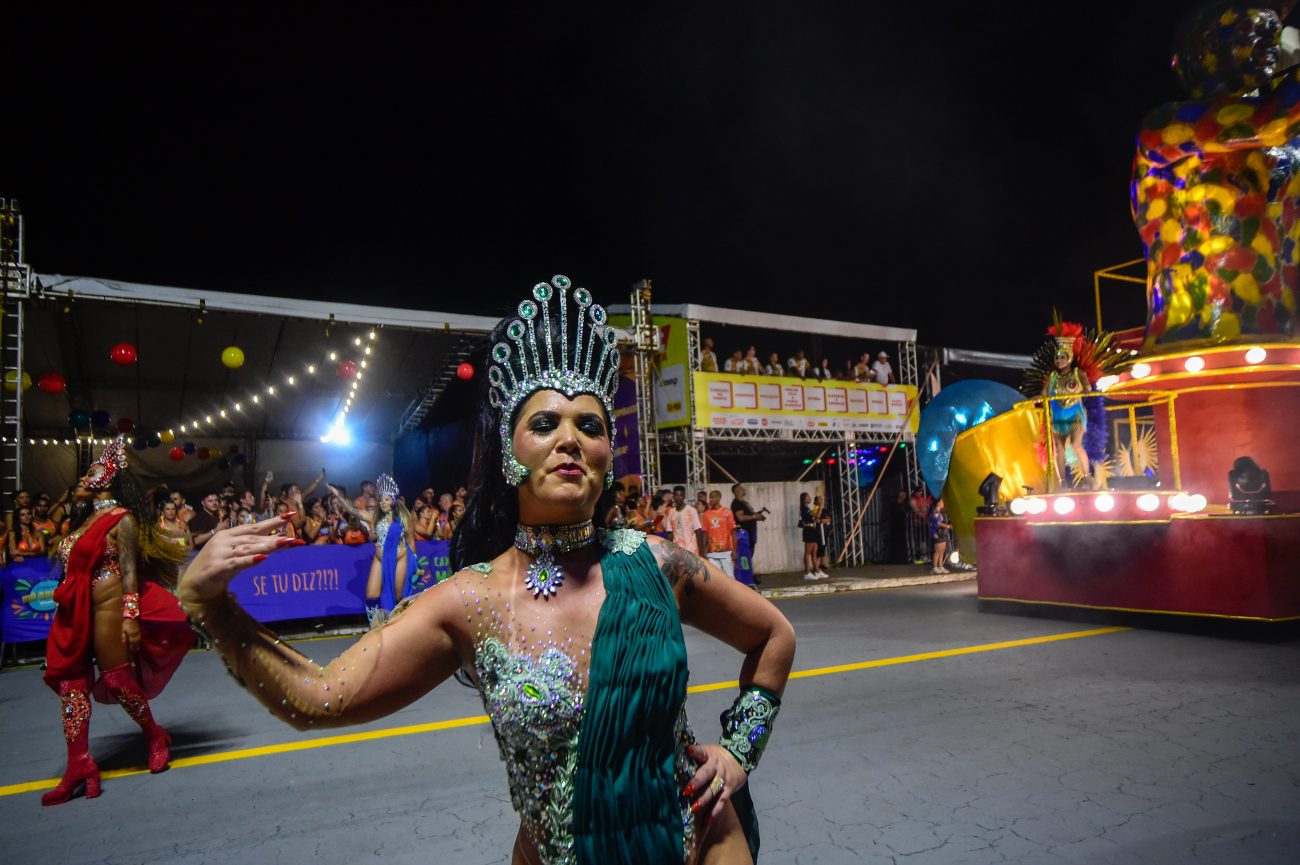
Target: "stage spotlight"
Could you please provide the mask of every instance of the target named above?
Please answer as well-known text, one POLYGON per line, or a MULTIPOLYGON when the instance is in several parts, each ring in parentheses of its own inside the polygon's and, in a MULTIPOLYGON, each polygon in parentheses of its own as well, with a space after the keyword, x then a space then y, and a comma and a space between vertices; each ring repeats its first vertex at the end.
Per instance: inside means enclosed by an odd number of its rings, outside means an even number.
POLYGON ((949 562, 955 565, 961 562, 959 551, 954 550, 949 557, 949 562))
POLYGON ((1131 369, 1131 374, 1133 378, 1138 379, 1144 378, 1150 375, 1151 371, 1151 367, 1145 363, 1135 363, 1131 369))
POLYGON ((1010 502, 1009 508, 1012 514, 1019 516, 1025 514, 1027 510, 1027 502, 1025 498, 1017 497, 1010 502))
POLYGON ((1107 513, 1114 509, 1115 502, 1114 498, 1106 492, 1094 498, 1094 506, 1096 510, 1103 513, 1107 513))
POLYGON ((981 515, 997 515, 1007 513, 999 504, 999 492, 1002 481, 1001 477, 994 473, 989 473, 979 486, 979 492, 984 502, 983 506, 977 507, 977 513, 981 515))
POLYGON ((1269 512, 1273 504, 1269 473, 1248 456, 1243 456, 1236 459, 1228 474, 1229 486, 1229 507, 1233 514, 1264 514, 1269 512))
POLYGON ((1204 359, 1199 356, 1193 356, 1186 359, 1184 366, 1187 371, 1195 373, 1204 369, 1205 363, 1204 359))
POLYGON ((1074 500, 1069 497, 1062 496, 1055 499, 1052 505, 1054 511, 1060 515, 1065 515, 1074 511, 1076 506, 1074 500))
POLYGON ((1188 506, 1187 511, 1194 513, 1205 509, 1208 503, 1207 498, 1203 495, 1198 493, 1189 496, 1188 506))
POLYGON ((1249 364, 1256 365, 1261 363, 1267 358, 1267 352, 1264 348, 1256 346, 1249 349, 1245 354, 1245 359, 1249 364))
POLYGON ((1156 510, 1160 504, 1160 498, 1154 494, 1148 493, 1139 497, 1136 502, 1138 508, 1146 512, 1151 512, 1156 510))

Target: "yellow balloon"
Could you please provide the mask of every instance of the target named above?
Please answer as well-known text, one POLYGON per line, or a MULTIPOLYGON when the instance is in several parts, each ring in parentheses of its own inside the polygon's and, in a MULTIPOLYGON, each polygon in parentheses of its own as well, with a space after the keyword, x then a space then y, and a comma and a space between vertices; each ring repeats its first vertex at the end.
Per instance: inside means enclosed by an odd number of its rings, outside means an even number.
POLYGON ((170 443, 174 441, 174 433, 168 430, 159 431, 159 437, 163 443, 170 443))
POLYGON ((209 448, 209 454, 211 458, 217 458, 221 456, 221 450, 217 448, 209 448))
MULTIPOLYGON (((16 390, 16 382, 18 379, 16 371, 11 370, 6 372, 4 376, 4 385, 6 391, 13 392, 16 390)), ((31 387, 32 381, 29 374, 24 371, 21 375, 22 390, 26 391, 31 387)))
POLYGON ((221 358, 223 364, 227 367, 233 369, 240 368, 243 364, 245 359, 243 351, 239 347, 231 345, 225 348, 222 353, 221 358))

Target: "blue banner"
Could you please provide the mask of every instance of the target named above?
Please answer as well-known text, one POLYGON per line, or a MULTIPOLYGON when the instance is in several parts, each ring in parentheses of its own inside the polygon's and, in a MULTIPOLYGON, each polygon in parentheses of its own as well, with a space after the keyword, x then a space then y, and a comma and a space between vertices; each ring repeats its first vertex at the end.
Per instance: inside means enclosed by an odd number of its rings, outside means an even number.
POLYGON ((56 608, 52 593, 57 589, 59 572, 55 570, 55 561, 40 556, 0 569, 0 581, 3 585, 3 610, 0 614, 0 642, 11 643, 45 639, 56 608))
MULTIPOLYGON (((241 606, 259 621, 267 622, 364 614, 363 595, 374 553, 372 543, 354 546, 332 545, 308 546, 282 550, 237 575, 230 585, 241 606)), ((44 558, 11 565, 0 570, 4 607, 0 622, 0 641, 7 643, 46 639, 55 607, 52 595, 57 585, 51 560, 44 558)), ((417 567, 408 596, 451 576, 448 541, 416 542, 415 558, 417 567)))

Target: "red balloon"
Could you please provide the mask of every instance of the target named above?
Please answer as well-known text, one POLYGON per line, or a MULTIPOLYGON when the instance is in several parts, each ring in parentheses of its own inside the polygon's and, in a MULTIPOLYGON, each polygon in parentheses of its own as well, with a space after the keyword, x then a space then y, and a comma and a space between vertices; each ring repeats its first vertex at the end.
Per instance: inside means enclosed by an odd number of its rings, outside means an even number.
POLYGON ((174 461, 180 461, 184 459, 185 453, 181 447, 177 446, 170 449, 169 452, 169 457, 174 461))
POLYGON ((338 363, 336 370, 338 377, 345 380, 350 380, 356 377, 358 370, 358 366, 354 361, 348 360, 343 360, 338 363))
POLYGON ((471 363, 466 362, 460 364, 457 368, 456 374, 458 378, 464 381, 470 380, 474 374, 474 369, 471 363))
POLYGON ((51 394, 57 394, 63 392, 66 388, 66 380, 62 374, 54 371, 43 373, 38 380, 38 387, 44 392, 51 394))
POLYGON ((112 348, 110 356, 114 363, 119 365, 126 366, 133 364, 137 361, 137 351, 135 347, 129 343, 119 343, 112 348))
POLYGON ((118 432, 125 435, 133 433, 135 429, 135 422, 129 418, 120 418, 117 423, 118 432))
POLYGON ((201 460, 205 460, 209 458, 210 454, 210 450, 206 447, 199 447, 196 452, 196 456, 201 460))

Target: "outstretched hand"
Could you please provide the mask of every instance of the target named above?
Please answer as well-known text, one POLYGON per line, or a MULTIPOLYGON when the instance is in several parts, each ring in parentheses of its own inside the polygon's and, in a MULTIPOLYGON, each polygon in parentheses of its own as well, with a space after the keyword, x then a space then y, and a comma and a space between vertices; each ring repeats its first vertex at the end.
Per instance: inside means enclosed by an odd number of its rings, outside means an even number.
POLYGON ((295 512, 288 512, 268 520, 217 531, 180 576, 179 594, 182 605, 205 603, 221 596, 235 575, 244 569, 263 560, 277 550, 305 544, 302 540, 283 537, 275 534, 291 521, 295 512))

